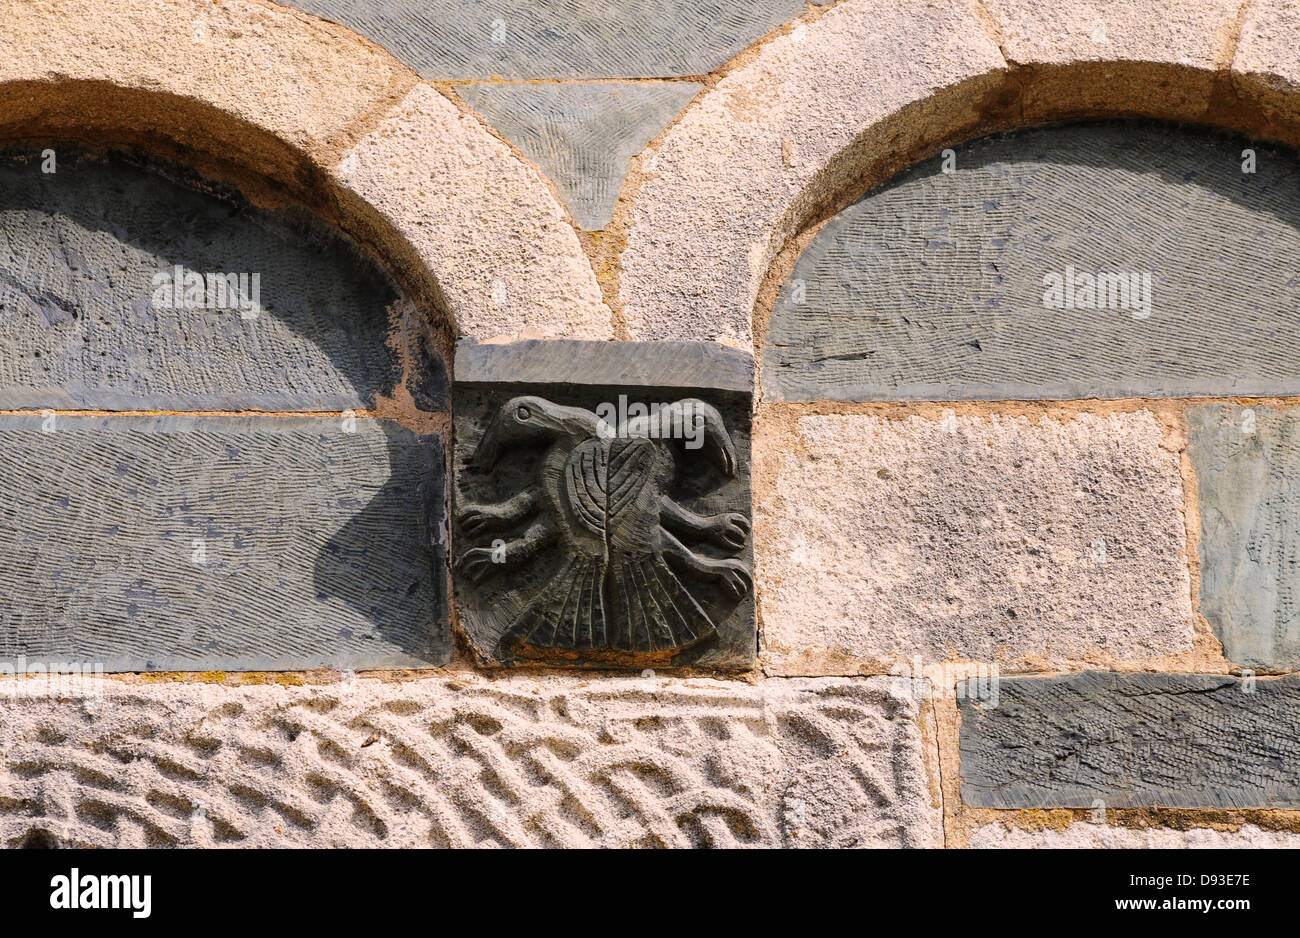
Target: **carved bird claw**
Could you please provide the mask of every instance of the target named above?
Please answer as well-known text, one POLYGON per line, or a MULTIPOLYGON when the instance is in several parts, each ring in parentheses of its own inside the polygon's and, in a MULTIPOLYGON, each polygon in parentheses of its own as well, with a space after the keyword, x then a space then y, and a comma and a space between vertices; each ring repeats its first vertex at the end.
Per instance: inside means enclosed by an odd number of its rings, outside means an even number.
POLYGON ((752 589, 752 580, 748 571, 742 561, 735 559, 728 559, 717 562, 717 576, 722 585, 737 599, 742 598, 752 589))
POLYGON ((467 506, 458 514, 458 519, 463 531, 472 538, 480 534, 500 526, 504 520, 502 513, 488 506, 467 506))
POLYGON ((465 551, 458 560, 458 564, 465 575, 474 583, 480 583, 505 564, 497 562, 496 551, 489 547, 475 547, 465 551))
POLYGON ((710 533, 718 542, 724 546, 737 550, 744 549, 750 530, 750 524, 748 520, 743 514, 735 512, 726 512, 719 515, 714 519, 710 533))

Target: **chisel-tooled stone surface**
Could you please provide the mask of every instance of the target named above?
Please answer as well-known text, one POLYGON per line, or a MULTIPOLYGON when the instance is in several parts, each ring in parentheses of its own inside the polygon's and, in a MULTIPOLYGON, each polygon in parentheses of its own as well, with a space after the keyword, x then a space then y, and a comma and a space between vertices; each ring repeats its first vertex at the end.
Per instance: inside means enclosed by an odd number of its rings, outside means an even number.
POLYGON ((359 668, 441 665, 450 657, 442 531, 444 472, 441 442, 387 421, 348 418, 0 415, 0 661, 80 661, 115 670, 301 669, 325 665, 359 668))
POLYGON ((456 94, 489 119, 493 126, 547 173, 579 225, 588 230, 600 230, 609 222, 630 162, 704 86, 693 82, 596 82, 592 83, 480 83, 456 86, 456 94))
MULTIPOLYGON (((214 190, 189 177, 182 182, 118 156, 98 160, 59 147, 53 173, 43 172, 44 159, 31 153, 0 160, 0 408, 176 410, 337 410, 374 407, 378 395, 391 395, 401 378, 400 357, 390 338, 390 317, 399 298, 388 278, 343 239, 301 215, 257 209, 229 189, 214 190)), ((439 362, 420 355, 419 376, 434 375, 432 407, 445 407, 445 367, 439 362)))
POLYGON ((1300 665, 1300 573, 1295 565, 1300 542, 1296 521, 1300 511, 1300 409, 1208 405, 1188 408, 1188 451, 1196 476, 1200 523, 1200 610, 1223 643, 1225 657, 1247 668, 1294 668, 1300 665))
POLYGON ((1300 393, 1300 342, 1291 326, 1298 297, 1290 272, 1275 259, 1300 252, 1300 172, 1294 155, 1211 132, 1119 121, 1034 129, 981 139, 956 149, 952 172, 943 172, 944 156, 929 159, 873 191, 830 221, 800 256, 774 308, 765 342, 763 381, 768 397, 790 400, 973 400, 1300 393), (1242 172, 1245 147, 1255 147, 1255 173, 1242 172), (1059 277, 1060 296, 1047 297, 1059 277))
POLYGON ((962 801, 970 806, 998 808, 1099 807, 1300 808, 1300 677, 1243 680, 1221 675, 1086 672, 1067 676, 1002 679, 997 706, 987 709, 968 699, 961 702, 960 766, 962 801))
POLYGON ((935 416, 888 419, 867 415, 799 417, 788 437, 781 428, 761 424, 755 446, 758 464, 774 474, 770 489, 758 484, 755 511, 765 667, 781 674, 838 673, 872 662, 978 660, 1016 669, 1047 670, 1127 661, 1148 663, 1192 649, 1193 633, 1178 455, 1165 445, 1163 430, 1150 411, 1056 419, 1033 416, 935 416))
POLYGON ((296 7, 351 28, 384 47, 427 79, 506 78, 578 78, 663 77, 706 74, 773 29, 806 12, 805 0, 685 0, 622 0, 616 3, 592 3, 587 0, 512 0, 467 4, 460 0, 288 0, 296 7))
POLYGON ((525 678, 492 681, 468 676, 392 683, 355 679, 325 686, 124 685, 110 680, 102 701, 6 700, 0 745, 0 844, 47 841, 67 846, 941 846, 940 815, 927 780, 916 698, 897 695, 890 679, 771 680, 757 686, 708 680, 525 678))

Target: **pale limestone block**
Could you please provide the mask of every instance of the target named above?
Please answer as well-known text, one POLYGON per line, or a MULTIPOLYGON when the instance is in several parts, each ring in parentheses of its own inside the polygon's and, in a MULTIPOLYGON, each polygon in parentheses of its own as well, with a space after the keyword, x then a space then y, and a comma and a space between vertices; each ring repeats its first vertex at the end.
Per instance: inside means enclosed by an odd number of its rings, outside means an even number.
POLYGON ((798 419, 791 442, 771 428, 758 434, 756 460, 773 459, 777 467, 772 495, 755 499, 760 615, 770 674, 843 673, 913 661, 971 660, 1030 670, 1118 662, 1144 662, 1191 650, 1193 637, 1178 455, 1162 446, 1162 428, 1149 411, 1112 415, 1081 414, 1069 420, 1022 416, 881 418, 867 415, 813 416, 798 419))

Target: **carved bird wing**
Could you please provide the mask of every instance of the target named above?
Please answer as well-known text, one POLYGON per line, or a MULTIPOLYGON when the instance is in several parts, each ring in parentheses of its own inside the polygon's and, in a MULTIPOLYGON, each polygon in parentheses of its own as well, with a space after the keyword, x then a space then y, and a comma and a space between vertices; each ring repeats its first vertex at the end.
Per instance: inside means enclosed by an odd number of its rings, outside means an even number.
POLYGON ((532 649, 606 649, 642 653, 681 650, 715 634, 715 625, 660 555, 656 536, 660 499, 643 497, 656 474, 660 452, 657 444, 646 438, 618 438, 607 441, 589 438, 574 448, 565 465, 564 480, 567 502, 577 525, 602 541, 606 549, 600 559, 575 550, 540 594, 503 636, 502 643, 523 654, 532 649))
POLYGON ((614 439, 607 443, 598 439, 587 439, 574 448, 567 461, 565 469, 565 494, 574 519, 586 530, 608 544, 610 533, 623 525, 637 506, 637 497, 654 476, 657 454, 655 445, 647 439, 614 439))

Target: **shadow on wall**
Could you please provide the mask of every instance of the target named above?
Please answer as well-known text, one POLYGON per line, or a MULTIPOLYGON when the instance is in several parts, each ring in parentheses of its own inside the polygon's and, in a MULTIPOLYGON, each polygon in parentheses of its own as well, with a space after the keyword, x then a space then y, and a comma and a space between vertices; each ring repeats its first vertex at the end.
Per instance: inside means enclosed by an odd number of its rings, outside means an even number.
MULTIPOLYGON (((317 555, 313 579, 320 600, 345 602, 361 622, 370 624, 384 645, 401 653, 389 663, 399 665, 403 654, 411 663, 442 664, 450 655, 446 561, 448 546, 446 514, 445 457, 442 439, 433 435, 419 435, 391 421, 378 424, 386 441, 388 476, 366 501, 348 505, 356 511, 331 535, 317 555)), ((356 638, 351 629, 342 629, 339 639, 356 638)))
MULTIPOLYGON (((9 154, 0 161, 0 339, 6 355, 0 373, 0 401, 6 406, 82 408, 324 410, 373 407, 377 394, 390 395, 401 376, 400 353, 390 343, 390 320, 399 295, 381 270, 339 235, 300 211, 258 209, 231 189, 205 183, 177 168, 146 166, 123 154, 91 155, 49 150, 9 154)), ((422 346, 415 351, 425 410, 446 410, 446 368, 422 346)))
POLYGON ((14 415, 0 418, 0 566, 7 612, 0 622, 0 652, 13 658, 101 661, 107 670, 392 667, 443 663, 448 653, 443 523, 444 471, 442 441, 389 422, 350 415, 394 394, 409 360, 407 386, 418 409, 448 410, 446 367, 418 334, 409 350, 395 346, 405 302, 378 266, 304 212, 255 208, 230 189, 213 187, 170 167, 159 169, 122 154, 92 155, 60 151, 12 153, 0 159, 0 410, 146 411, 116 416, 14 415), (184 412, 234 411, 240 416, 177 415, 184 412))

